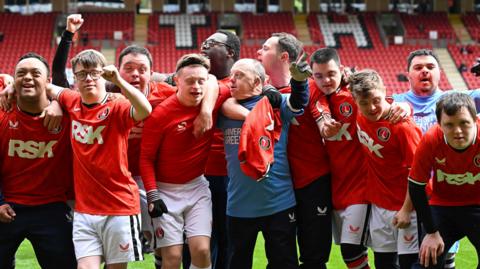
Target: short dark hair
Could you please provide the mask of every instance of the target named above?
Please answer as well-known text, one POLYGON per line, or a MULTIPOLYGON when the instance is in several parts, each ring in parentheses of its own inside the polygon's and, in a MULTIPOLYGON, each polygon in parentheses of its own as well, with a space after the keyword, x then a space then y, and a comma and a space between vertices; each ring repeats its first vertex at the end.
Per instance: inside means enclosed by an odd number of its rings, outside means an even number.
POLYGON ((239 38, 234 32, 227 30, 223 30, 221 29, 216 32, 219 33, 226 35, 227 37, 226 45, 232 49, 234 53, 233 60, 236 61, 240 58, 240 53, 241 43, 239 38))
POLYGON ((431 56, 435 59, 438 64, 439 62, 437 55, 431 50, 427 49, 417 49, 419 50, 412 51, 407 58, 407 72, 409 71, 413 58, 417 57, 418 56, 431 56))
POLYGON ((82 51, 75 56, 71 61, 72 68, 73 72, 75 72, 76 66, 77 64, 81 64, 84 68, 88 68, 97 67, 99 64, 102 68, 106 66, 106 60, 104 56, 104 55, 97 51, 92 49, 88 49, 82 51))
POLYGON ((47 77, 51 76, 50 75, 50 68, 48 62, 40 55, 34 52, 29 52, 21 56, 18 60, 16 65, 18 65, 19 62, 25 59, 32 58, 38 59, 40 61, 45 65, 47 72, 47 77))
POLYGON ((204 56, 200 54, 192 53, 194 54, 187 54, 182 56, 178 61, 176 67, 176 71, 174 72, 178 73, 182 68, 189 66, 195 65, 199 65, 205 67, 208 71, 210 68, 210 63, 208 59, 204 56))
POLYGON ((365 98, 369 96, 371 91, 375 89, 382 90, 380 91, 386 92, 386 90, 382 79, 378 73, 374 70, 370 69, 364 69, 349 76, 348 80, 349 82, 350 90, 355 98, 359 97, 361 98, 365 98))
POLYGON ((459 92, 448 92, 443 94, 437 103, 435 114, 436 112, 437 121, 440 125, 442 112, 449 116, 453 116, 463 107, 467 108, 468 111, 474 121, 475 121, 476 117, 476 109, 475 104, 472 98, 468 94, 459 92))
POLYGON ((289 61, 294 63, 300 54, 303 48, 303 44, 296 37, 291 34, 283 32, 280 33, 274 33, 273 32, 272 37, 277 37, 278 39, 278 45, 277 47, 280 52, 287 52, 289 56, 289 61))
POLYGON ((145 55, 149 61, 150 67, 151 68, 153 67, 153 63, 152 56, 148 49, 147 48, 136 45, 130 45, 122 50, 119 56, 119 61, 118 65, 121 67, 124 56, 131 54, 135 54, 134 55, 138 54, 145 55))
POLYGON ((337 50, 333 48, 322 48, 317 50, 311 55, 310 60, 311 67, 314 63, 319 64, 323 64, 327 63, 331 60, 334 60, 337 65, 340 66, 340 59, 337 50))

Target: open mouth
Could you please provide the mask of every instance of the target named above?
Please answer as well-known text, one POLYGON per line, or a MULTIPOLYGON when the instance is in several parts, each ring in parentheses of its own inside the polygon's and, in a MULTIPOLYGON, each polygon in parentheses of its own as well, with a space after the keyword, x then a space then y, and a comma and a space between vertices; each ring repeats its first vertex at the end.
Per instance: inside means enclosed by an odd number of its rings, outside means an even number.
POLYGON ((133 81, 135 82, 130 82, 130 84, 136 88, 139 88, 140 86, 140 82, 138 81, 133 81))

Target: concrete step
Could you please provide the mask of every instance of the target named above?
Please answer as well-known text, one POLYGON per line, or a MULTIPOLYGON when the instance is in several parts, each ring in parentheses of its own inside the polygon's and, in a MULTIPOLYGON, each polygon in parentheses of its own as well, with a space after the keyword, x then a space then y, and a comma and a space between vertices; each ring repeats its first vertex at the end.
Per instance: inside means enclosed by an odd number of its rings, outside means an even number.
POLYGON ((452 26, 453 27, 454 31, 462 44, 468 44, 473 42, 473 41, 469 33, 460 17, 460 15, 456 14, 450 14, 448 17, 449 21, 452 26))
POLYGON ((137 14, 135 17, 135 23, 134 40, 136 44, 141 45, 145 45, 147 41, 148 31, 148 14, 137 14))
POLYGON ((468 88, 463 78, 458 70, 456 65, 453 59, 446 48, 439 48, 433 50, 437 55, 439 59, 440 65, 453 89, 458 90, 467 90, 468 88))
POLYGON ((312 45, 313 42, 312 42, 308 28, 307 21, 307 15, 303 14, 297 14, 295 15, 294 16, 294 21, 297 34, 297 38, 305 45, 312 45))

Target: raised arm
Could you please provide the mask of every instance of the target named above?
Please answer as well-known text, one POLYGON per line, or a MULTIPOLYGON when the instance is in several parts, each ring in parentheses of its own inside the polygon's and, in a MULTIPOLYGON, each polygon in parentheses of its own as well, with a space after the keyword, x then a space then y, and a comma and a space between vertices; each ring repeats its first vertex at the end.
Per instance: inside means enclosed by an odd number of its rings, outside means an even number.
POLYGON ((82 25, 84 21, 80 14, 72 14, 67 17, 66 29, 63 33, 59 46, 58 46, 53 60, 52 67, 52 83, 65 88, 69 88, 69 84, 66 75, 66 65, 68 58, 69 51, 72 44, 72 39, 74 35, 82 25))
POLYGON ((129 100, 133 107, 133 119, 136 121, 140 121, 144 119, 149 116, 152 110, 152 107, 143 93, 125 81, 120 75, 116 67, 112 65, 103 67, 104 72, 102 76, 107 80, 115 84, 120 89, 122 94, 129 100))
POLYGON ((309 65, 306 61, 307 55, 306 53, 302 53, 299 57, 298 60, 290 65, 290 71, 292 78, 290 83, 292 91, 289 100, 289 106, 292 111, 297 112, 304 108, 308 103, 309 96, 308 79, 312 74, 312 71, 309 65))

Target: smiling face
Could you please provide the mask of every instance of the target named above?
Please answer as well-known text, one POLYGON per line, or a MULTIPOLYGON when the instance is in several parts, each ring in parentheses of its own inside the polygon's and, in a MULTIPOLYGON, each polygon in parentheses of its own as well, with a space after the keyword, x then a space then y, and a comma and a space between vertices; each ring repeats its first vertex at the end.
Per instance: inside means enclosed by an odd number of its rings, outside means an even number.
POLYGON ((144 93, 147 91, 148 85, 150 81, 152 73, 149 60, 147 56, 143 54, 137 53, 131 53, 126 55, 122 58, 122 62, 120 66, 119 72, 120 76, 124 79, 130 84, 144 93))
POLYGON ((448 144, 455 149, 460 150, 464 149, 471 145, 473 141, 476 134, 476 130, 475 119, 474 120, 466 107, 461 107, 454 115, 448 116, 443 110, 442 113, 440 122, 440 126, 444 134, 448 144))
POLYGON ((413 58, 410 67, 408 71, 408 76, 410 83, 412 89, 416 95, 421 96, 427 96, 432 95, 437 88, 440 80, 440 71, 438 63, 434 57, 429 55, 421 55, 413 58))
POLYGON ((16 66, 15 71, 14 86, 20 99, 38 100, 42 94, 44 94, 46 85, 51 81, 48 77, 48 71, 46 66, 39 59, 33 58, 25 58, 19 62, 16 66))
POLYGON ((385 91, 377 89, 373 89, 368 92, 368 95, 364 96, 356 96, 354 95, 356 103, 361 113, 370 121, 377 121, 383 118, 388 114, 390 107, 389 103, 385 100, 385 91))

